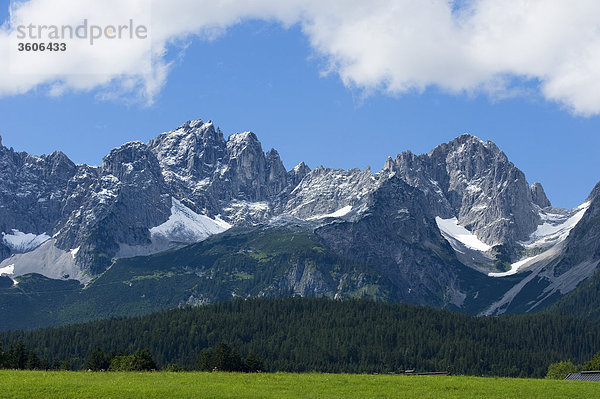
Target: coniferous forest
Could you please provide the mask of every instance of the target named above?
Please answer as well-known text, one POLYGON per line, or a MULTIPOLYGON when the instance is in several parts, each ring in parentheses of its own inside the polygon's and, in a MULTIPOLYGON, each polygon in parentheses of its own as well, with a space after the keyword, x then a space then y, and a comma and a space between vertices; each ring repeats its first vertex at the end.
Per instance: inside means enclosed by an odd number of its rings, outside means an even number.
POLYGON ((493 317, 476 317, 423 307, 363 300, 332 301, 323 299, 286 298, 235 300, 201 307, 176 309, 135 318, 120 318, 26 332, 21 331, 0 333, 0 340, 6 349, 24 345, 27 349, 20 361, 25 363, 28 357, 43 360, 44 364, 67 365, 71 370, 84 368, 91 354, 98 349, 106 353, 130 354, 140 349, 148 349, 158 368, 173 367, 184 369, 210 368, 210 357, 224 343, 234 350, 239 358, 259 358, 265 371, 374 373, 399 372, 409 369, 420 371, 449 371, 455 374, 536 377, 544 377, 551 363, 565 361, 581 364, 600 350, 600 329, 594 324, 564 315, 542 314, 493 317))

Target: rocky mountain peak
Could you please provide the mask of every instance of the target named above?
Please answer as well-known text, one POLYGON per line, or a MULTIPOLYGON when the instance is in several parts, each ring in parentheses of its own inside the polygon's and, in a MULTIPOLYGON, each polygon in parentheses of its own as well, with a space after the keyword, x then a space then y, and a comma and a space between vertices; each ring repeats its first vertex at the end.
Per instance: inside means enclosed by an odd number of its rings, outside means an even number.
POLYGON ((384 172, 390 172, 394 170, 395 162, 394 164, 394 159, 390 156, 388 156, 385 161, 382 170, 384 172))
POLYGON ((247 201, 260 201, 267 197, 268 191, 265 186, 267 180, 266 162, 266 158, 261 145, 254 133, 250 132, 243 132, 245 133, 232 134, 227 141, 227 154, 228 158, 226 167, 220 177, 220 185, 227 194, 227 197, 232 198, 237 197, 247 201))
POLYGON ((220 130, 215 128, 211 121, 205 123, 200 120, 186 122, 174 130, 164 133, 149 141, 148 146, 158 159, 165 179, 169 184, 177 186, 192 184, 191 179, 198 182, 210 177, 222 162, 226 152, 226 143, 220 130))
POLYGON ((49 166, 46 177, 51 178, 57 178, 67 180, 75 174, 77 168, 75 164, 63 153, 59 151, 56 151, 46 157, 49 164, 49 166))
POLYGON ((311 170, 304 162, 301 162, 293 168, 288 172, 288 184, 293 187, 297 186, 300 182, 311 170))
POLYGON ((109 174, 114 176, 121 181, 126 181, 134 179, 138 174, 142 173, 152 175, 156 180, 160 175, 160 169, 157 158, 150 150, 146 144, 138 141, 133 141, 125 144, 111 151, 110 154, 103 158, 102 170, 105 175, 109 174))
POLYGON ((275 149, 271 149, 266 155, 266 172, 267 196, 270 197, 274 196, 281 192, 287 185, 287 172, 282 162, 278 153, 275 149))
POLYGON ((595 185, 590 194, 587 198, 586 201, 594 202, 595 201, 600 201, 600 182, 595 185))
POLYGON ((230 157, 234 156, 248 148, 255 151, 259 149, 262 153, 262 147, 256 135, 252 132, 247 131, 242 133, 237 133, 230 135, 227 141, 227 147, 230 152, 230 157))
POLYGON ((535 181, 530 187, 532 198, 533 203, 543 208, 550 206, 552 205, 546 195, 541 183, 535 181))
MULTIPOLYGON (((428 195, 431 205, 440 217, 445 218, 456 217, 460 225, 472 231, 479 239, 490 245, 513 242, 527 237, 536 227, 540 219, 535 211, 532 193, 523 173, 514 166, 500 149, 491 141, 485 142, 473 135, 464 134, 449 142, 441 144, 426 154, 416 155, 409 151, 399 154, 394 161, 387 159, 384 170, 394 172, 411 186, 419 188, 428 195)), ((539 198, 540 203, 544 203, 544 196, 539 198)))
POLYGON ((300 163, 293 168, 292 167, 292 172, 293 172, 298 175, 299 174, 305 174, 309 172, 310 172, 310 168, 303 162, 300 162, 300 163))

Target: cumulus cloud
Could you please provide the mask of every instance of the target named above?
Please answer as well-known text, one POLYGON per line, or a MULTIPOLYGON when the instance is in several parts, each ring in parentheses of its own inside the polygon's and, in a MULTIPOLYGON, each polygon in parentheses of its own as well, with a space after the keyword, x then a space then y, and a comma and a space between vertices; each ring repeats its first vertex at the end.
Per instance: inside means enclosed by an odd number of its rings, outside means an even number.
POLYGON ((14 50, 14 29, 19 23, 80 23, 84 18, 99 24, 119 23, 134 18, 143 22, 148 16, 139 10, 150 10, 150 41, 122 41, 119 46, 107 40, 51 62, 29 62, 25 72, 18 73, 8 57, 0 57, 0 95, 14 95, 42 87, 51 95, 59 95, 70 90, 99 90, 104 98, 131 97, 150 102, 158 95, 172 69, 167 51, 185 40, 212 40, 237 23, 250 18, 281 22, 285 26, 299 24, 315 51, 327 61, 327 72, 338 74, 345 85, 369 94, 379 92, 392 95, 422 91, 432 87, 455 94, 485 92, 498 97, 523 92, 521 85, 534 86, 545 99, 559 103, 576 114, 593 115, 600 113, 600 44, 600 3, 596 0, 474 0, 470 1, 428 0, 346 0, 342 1, 288 0, 219 1, 161 0, 31 0, 20 4, 13 3, 10 19, 0 28, 0 51, 7 54, 14 50))

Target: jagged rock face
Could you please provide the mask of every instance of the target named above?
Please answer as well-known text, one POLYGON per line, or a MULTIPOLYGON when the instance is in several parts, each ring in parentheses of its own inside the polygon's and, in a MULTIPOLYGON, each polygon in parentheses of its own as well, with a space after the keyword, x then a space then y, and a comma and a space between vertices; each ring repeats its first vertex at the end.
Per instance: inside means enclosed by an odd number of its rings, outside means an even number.
POLYGON ((160 135, 148 143, 148 147, 156 156, 169 191, 193 210, 197 212, 218 213, 218 195, 215 197, 215 190, 210 190, 215 176, 224 166, 227 151, 226 143, 220 130, 215 128, 211 122, 191 121, 185 123, 175 130, 160 135))
POLYGON ((541 208, 545 208, 551 206, 550 202, 546 195, 541 183, 537 182, 532 184, 530 188, 532 196, 532 202, 537 205, 541 208))
MULTIPOLYGON (((231 135, 226 142, 220 130, 214 128, 213 122, 191 121, 170 132, 164 133, 149 142, 148 146, 158 159, 165 181, 173 195, 196 212, 201 212, 209 215, 226 214, 223 209, 229 207, 230 201, 240 201, 252 203, 264 201, 277 195, 287 186, 287 173, 277 153, 274 149, 265 154, 255 134, 250 132, 231 135)), ((242 213, 231 221, 246 222, 258 222, 254 216, 248 215, 247 220, 242 213)))
POLYGON ((423 192, 409 185, 399 178, 394 176, 381 183, 367 200, 368 210, 363 218, 357 221, 347 221, 329 224, 317 229, 316 233, 335 251, 342 256, 365 261, 375 266, 398 287, 403 301, 440 307, 455 306, 460 307, 466 296, 461 290, 458 278, 457 268, 460 264, 456 258, 453 251, 441 235, 434 220, 435 216, 429 208, 423 192))
POLYGON ((224 200, 230 200, 236 198, 245 201, 254 202, 263 200, 267 197, 266 180, 267 182, 266 158, 259 141, 254 133, 248 132, 238 134, 232 134, 227 142, 227 147, 228 157, 226 166, 219 177, 219 185, 224 192, 224 200))
POLYGON ((305 176, 311 171, 309 167, 303 162, 301 162, 288 172, 287 178, 289 185, 288 187, 296 187, 305 176))
POLYGON ((145 144, 133 141, 113 150, 103 160, 103 164, 99 172, 95 173, 88 167, 82 168, 75 178, 79 184, 75 185, 75 191, 72 197, 75 204, 67 204, 74 209, 58 236, 57 244, 61 249, 80 248, 77 252, 78 260, 93 274, 99 273, 110 264, 113 256, 118 252, 120 244, 135 245, 144 245, 150 242, 150 228, 166 221, 170 214, 170 197, 166 192, 165 185, 157 159, 145 144), (84 186, 89 190, 78 190, 84 186), (76 208, 77 203, 81 204, 76 208))
POLYGON ((600 183, 598 183, 586 201, 589 205, 585 213, 580 221, 573 229, 570 233, 567 239, 566 249, 563 254, 560 261, 554 269, 554 275, 562 275, 577 266, 587 262, 590 266, 594 264, 593 271, 600 263, 600 183))
POLYGON ((66 187, 71 177, 75 174, 76 167, 62 152, 55 152, 48 156, 39 157, 23 153, 19 153, 0 145, 0 231, 9 232, 14 229, 29 233, 39 234, 46 233, 51 234, 61 216, 61 210, 65 199, 66 187))
POLYGON ((218 163, 222 162, 226 152, 226 143, 220 130, 216 130, 211 122, 205 123, 201 121, 191 121, 185 123, 175 130, 162 134, 149 142, 148 146, 156 155, 165 176, 165 180, 170 181, 175 178, 184 179, 190 175, 199 181, 213 175, 218 163))
MULTIPOLYGON (((293 190, 283 198, 276 208, 276 213, 285 213, 303 219, 325 215, 333 213, 345 207, 360 208, 361 203, 376 187, 377 181, 368 168, 363 171, 356 169, 346 170, 325 168, 321 166, 307 173, 293 190)), ((297 171, 301 174, 305 171, 297 171)))
POLYGON ((219 174, 216 186, 222 190, 221 198, 226 201, 235 200, 254 202, 263 201, 271 198, 280 193, 287 186, 287 173, 276 150, 272 150, 265 154, 255 134, 251 132, 231 135, 227 143, 227 162, 225 167, 219 174))
MULTIPOLYGON (((129 143, 112 151, 103 161, 100 191, 106 190, 113 193, 115 200, 109 203, 110 207, 103 207, 99 218, 107 218, 117 225, 111 226, 105 226, 107 230, 113 229, 116 242, 132 245, 148 242, 148 229, 166 221, 170 213, 171 206, 159 165, 158 160, 144 143, 129 143)), ((98 202, 102 202, 104 198, 101 195, 98 202)))
POLYGON ((539 203, 544 204, 543 190, 539 184, 535 186, 537 204, 532 197, 532 192, 522 172, 515 167, 495 144, 489 141, 485 143, 477 138, 469 135, 463 135, 449 143, 438 146, 428 154, 417 156, 409 152, 401 153, 395 161, 387 160, 384 171, 395 172, 409 184, 422 190, 430 197, 430 205, 442 218, 457 217, 459 224, 469 229, 480 239, 490 245, 513 243, 525 239, 534 231, 540 220, 535 207, 539 203))
POLYGON ((266 155, 265 165, 266 169, 266 196, 270 198, 274 197, 284 190, 288 183, 288 175, 278 153, 275 149, 271 149, 266 155))

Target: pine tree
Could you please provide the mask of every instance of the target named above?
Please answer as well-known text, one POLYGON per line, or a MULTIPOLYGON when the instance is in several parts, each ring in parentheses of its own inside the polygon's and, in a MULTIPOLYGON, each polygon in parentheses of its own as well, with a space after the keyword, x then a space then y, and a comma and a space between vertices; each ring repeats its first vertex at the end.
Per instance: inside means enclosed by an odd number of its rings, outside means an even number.
POLYGON ((102 349, 96 348, 90 355, 86 361, 84 368, 88 370, 95 371, 104 371, 108 370, 109 364, 110 364, 105 354, 102 349))
POLYGON ((153 359, 148 349, 139 349, 133 355, 134 359, 133 366, 135 370, 140 371, 149 371, 156 370, 157 368, 156 364, 153 359))
POLYGON ((25 369, 29 370, 33 370, 40 369, 40 363, 39 359, 35 353, 34 351, 29 351, 25 365, 25 369))
POLYGON ((11 352, 10 357, 11 357, 10 362, 11 363, 9 367, 15 369, 24 369, 27 361, 28 356, 28 352, 26 347, 22 341, 19 341, 15 347, 11 348, 11 352))
POLYGON ((264 371, 264 366, 261 359, 252 352, 247 356, 247 357, 244 363, 245 363, 245 367, 248 372, 260 372, 264 371))
POLYGON ((231 349, 228 345, 223 342, 221 342, 217 347, 211 359, 211 368, 220 371, 230 371, 231 365, 230 361, 231 353, 231 349))
POLYGON ((71 363, 70 359, 65 359, 62 363, 60 367, 61 370, 66 371, 71 371, 71 363))
POLYGON ((204 350, 202 351, 201 351, 197 358, 196 366, 196 370, 201 371, 212 371, 211 365, 212 353, 212 352, 208 350, 204 350))

